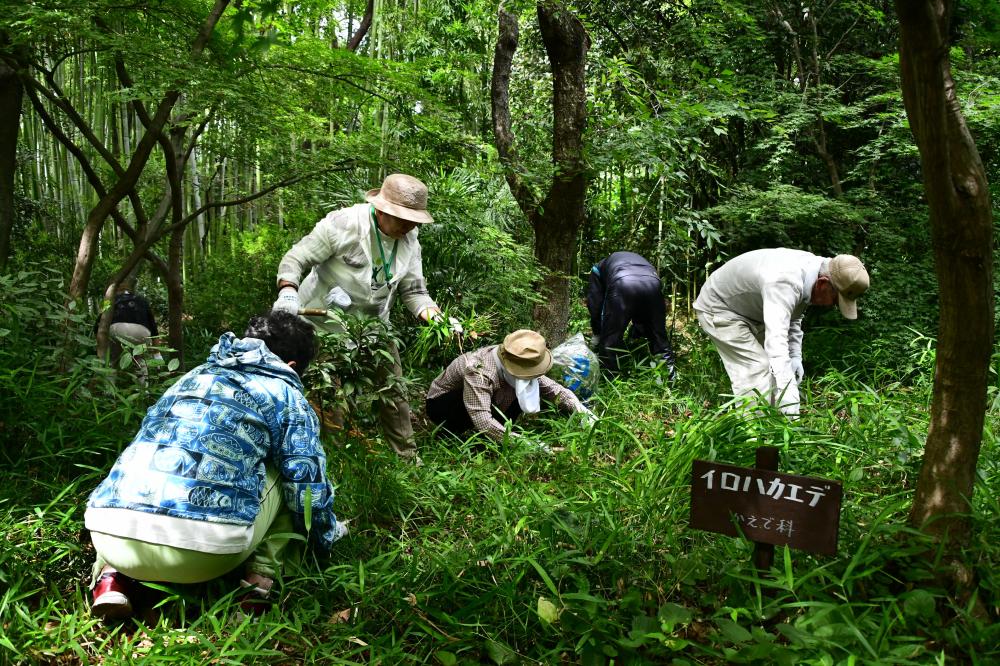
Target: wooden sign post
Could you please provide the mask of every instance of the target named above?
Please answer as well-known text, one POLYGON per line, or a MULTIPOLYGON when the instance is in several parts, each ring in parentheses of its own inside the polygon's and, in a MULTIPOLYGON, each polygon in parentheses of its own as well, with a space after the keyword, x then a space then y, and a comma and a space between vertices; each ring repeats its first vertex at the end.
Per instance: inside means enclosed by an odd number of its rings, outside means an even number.
POLYGON ((843 490, 840 482, 819 478, 777 473, 778 449, 774 447, 760 447, 757 451, 757 468, 747 468, 695 459, 692 467, 691 484, 692 489, 690 527, 733 536, 744 536, 756 543, 754 562, 758 569, 768 570, 773 562, 773 545, 783 545, 820 554, 832 555, 836 553, 843 490))

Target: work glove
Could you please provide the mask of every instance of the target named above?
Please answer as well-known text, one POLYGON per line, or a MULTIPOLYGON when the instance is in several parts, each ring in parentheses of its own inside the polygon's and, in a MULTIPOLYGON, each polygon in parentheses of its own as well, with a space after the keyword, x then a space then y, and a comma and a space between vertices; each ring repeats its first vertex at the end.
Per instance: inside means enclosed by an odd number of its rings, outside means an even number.
POLYGON ((344 310, 351 306, 352 300, 345 290, 339 286, 335 286, 327 292, 324 301, 329 309, 337 308, 344 310))
POLYGON ((804 369, 802 359, 798 357, 791 357, 790 359, 791 367, 793 371, 796 383, 800 385, 804 377, 804 369))
MULTIPOLYGON (((450 315, 447 320, 452 334, 460 337, 464 332, 464 328, 458 319, 450 315)), ((439 311, 432 316, 432 320, 435 322, 439 322, 443 321, 443 314, 439 311)))
POLYGON ((598 419, 597 415, 593 411, 586 407, 584 407, 580 413, 582 417, 584 424, 589 427, 596 423, 598 419))
POLYGON ((596 349, 599 343, 600 339, 598 335, 592 335, 590 338, 590 347, 594 349, 596 349))
POLYGON ((553 449, 546 444, 523 436, 520 440, 522 445, 527 451, 528 453, 550 455, 553 453, 553 449))
POLYGON ((790 381, 783 390, 779 390, 776 399, 779 410, 791 420, 798 420, 800 412, 800 397, 797 385, 790 381))
POLYGON ((297 290, 294 286, 285 286, 280 291, 277 299, 272 307, 272 310, 288 312, 297 316, 301 307, 297 290))

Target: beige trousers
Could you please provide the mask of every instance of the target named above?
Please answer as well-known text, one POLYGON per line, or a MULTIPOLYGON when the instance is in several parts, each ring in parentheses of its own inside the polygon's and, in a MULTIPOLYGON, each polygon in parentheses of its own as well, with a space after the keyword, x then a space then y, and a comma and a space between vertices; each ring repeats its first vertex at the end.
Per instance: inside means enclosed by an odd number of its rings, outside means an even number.
POLYGON ((696 311, 701 328, 714 342, 732 384, 732 392, 734 396, 752 396, 758 393, 773 406, 777 395, 777 388, 770 364, 770 360, 764 349, 764 325, 758 326, 727 313, 712 313, 696 311))
MULTIPOLYGON (((267 479, 259 513, 254 523, 250 545, 243 552, 222 554, 208 553, 95 532, 91 536, 97 555, 93 569, 92 588, 104 566, 109 565, 133 579, 144 581, 159 581, 181 584, 204 582, 222 576, 246 561, 248 570, 270 578, 275 577, 283 562, 298 555, 298 549, 290 548, 290 534, 295 532, 291 514, 285 506, 277 468, 267 467, 267 479)), ((191 520, 191 529, 197 529, 199 521, 191 520)))

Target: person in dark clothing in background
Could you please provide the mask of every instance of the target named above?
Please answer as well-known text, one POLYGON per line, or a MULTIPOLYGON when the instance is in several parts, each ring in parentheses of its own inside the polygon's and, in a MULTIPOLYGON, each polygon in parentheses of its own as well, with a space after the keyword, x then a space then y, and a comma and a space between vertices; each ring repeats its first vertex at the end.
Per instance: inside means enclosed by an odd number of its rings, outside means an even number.
POLYGON ((667 336, 665 324, 666 308, 661 291, 661 283, 655 268, 643 257, 635 253, 622 251, 613 253, 593 267, 590 272, 587 300, 595 346, 603 367, 615 373, 618 369, 620 353, 623 349, 625 331, 631 321, 631 338, 645 337, 652 355, 659 356, 668 365, 670 380, 676 379, 674 354, 667 336))
MULTIPOLYGON (((157 324, 149 303, 146 298, 123 287, 116 294, 112 307, 112 322, 109 328, 110 345, 109 349, 110 363, 116 367, 122 352, 122 341, 133 345, 150 344, 158 334, 157 324)), ((144 385, 148 372, 145 358, 141 354, 134 357, 140 381, 144 385)), ((151 357, 162 361, 160 352, 153 350, 151 357)), ((100 314, 94 324, 94 333, 97 333, 100 323, 100 314)))

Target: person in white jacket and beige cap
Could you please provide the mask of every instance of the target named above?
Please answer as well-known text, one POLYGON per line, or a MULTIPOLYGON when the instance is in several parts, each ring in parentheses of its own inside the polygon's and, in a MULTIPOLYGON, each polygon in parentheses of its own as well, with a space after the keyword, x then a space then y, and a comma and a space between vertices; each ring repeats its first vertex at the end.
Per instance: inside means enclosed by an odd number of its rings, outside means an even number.
MULTIPOLYGON (((428 292, 423 273, 418 227, 434 221, 427 209, 427 187, 419 179, 403 174, 392 174, 385 178, 381 188, 369 191, 365 197, 368 202, 330 212, 303 238, 286 253, 279 264, 277 279, 279 294, 273 308, 295 313, 305 308, 329 309, 338 308, 349 314, 376 316, 388 322, 392 305, 398 296, 414 316, 426 322, 441 316, 441 310, 428 292)), ((386 438, 396 453, 417 460, 409 406, 405 395, 395 392, 382 400, 379 407, 379 422, 386 438)), ((388 350, 395 360, 393 371, 399 377, 402 373, 398 351, 393 344, 388 350)), ((314 325, 335 332, 336 326, 323 318, 313 318, 314 325)), ((452 318, 453 331, 461 333, 460 323, 452 318)))
POLYGON ((709 276, 693 306, 702 329, 713 339, 731 381, 734 396, 748 396, 757 393, 790 417, 797 417, 800 411, 799 385, 804 377, 802 358, 802 321, 806 308, 811 305, 829 307, 837 304, 845 319, 857 319, 857 299, 869 288, 869 276, 862 262, 853 255, 839 255, 830 259, 799 250, 777 248, 751 251, 731 259, 709 276))

